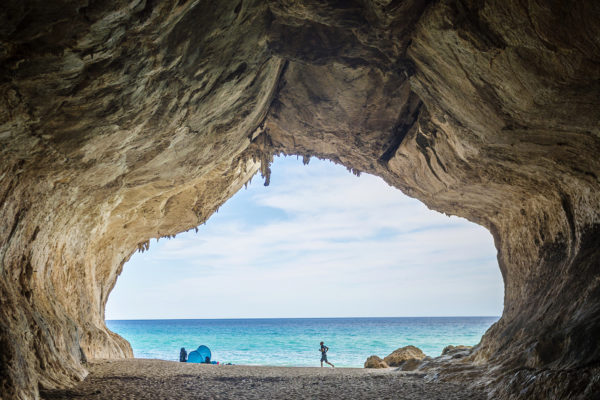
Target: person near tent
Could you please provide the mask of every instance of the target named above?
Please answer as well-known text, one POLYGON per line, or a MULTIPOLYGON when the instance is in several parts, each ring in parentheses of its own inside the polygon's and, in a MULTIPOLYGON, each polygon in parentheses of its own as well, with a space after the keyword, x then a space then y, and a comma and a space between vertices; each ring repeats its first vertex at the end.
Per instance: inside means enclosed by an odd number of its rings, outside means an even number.
POLYGON ((210 350, 206 345, 201 345, 195 350, 189 352, 187 359, 187 363, 214 363, 211 361, 212 355, 210 350))
POLYGON ((323 341, 320 342, 321 362, 321 367, 323 367, 323 362, 327 363, 328 364, 333 367, 335 366, 332 363, 328 362, 326 353, 330 349, 326 346, 325 346, 323 341))
POLYGON ((185 348, 182 347, 180 351, 180 356, 179 361, 182 362, 187 362, 187 353, 185 349, 185 348))

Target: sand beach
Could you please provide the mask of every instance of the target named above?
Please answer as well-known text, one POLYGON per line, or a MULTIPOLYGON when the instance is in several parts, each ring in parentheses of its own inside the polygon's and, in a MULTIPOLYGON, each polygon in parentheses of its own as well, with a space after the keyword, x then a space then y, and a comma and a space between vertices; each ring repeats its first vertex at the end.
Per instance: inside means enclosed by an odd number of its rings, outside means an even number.
POLYGON ((56 390, 41 390, 41 398, 49 400, 82 398, 93 400, 124 399, 341 399, 436 399, 444 400, 486 399, 484 392, 457 383, 429 382, 420 374, 398 371, 394 368, 380 369, 300 367, 268 367, 260 366, 191 364, 149 359, 129 359, 125 360, 93 360, 88 363, 90 374, 73 388, 56 390))

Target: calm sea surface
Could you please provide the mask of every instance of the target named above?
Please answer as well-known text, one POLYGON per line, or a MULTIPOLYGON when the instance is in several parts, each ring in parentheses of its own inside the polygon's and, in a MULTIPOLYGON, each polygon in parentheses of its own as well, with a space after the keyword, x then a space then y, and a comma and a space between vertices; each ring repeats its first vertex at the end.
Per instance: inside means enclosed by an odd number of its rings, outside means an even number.
POLYGON ((135 357, 169 360, 178 360, 180 347, 185 347, 188 352, 203 344, 208 346, 213 354, 212 359, 224 363, 279 366, 318 366, 320 362, 319 342, 323 340, 330 349, 328 353, 329 361, 340 367, 362 367, 367 357, 374 354, 383 357, 402 346, 413 345, 422 349, 424 353, 434 357, 440 355, 443 348, 448 345, 476 345, 490 326, 497 321, 499 317, 416 317, 412 318, 325 318, 303 319, 231 319, 169 320, 106 320, 108 328, 126 338, 131 343, 135 357))

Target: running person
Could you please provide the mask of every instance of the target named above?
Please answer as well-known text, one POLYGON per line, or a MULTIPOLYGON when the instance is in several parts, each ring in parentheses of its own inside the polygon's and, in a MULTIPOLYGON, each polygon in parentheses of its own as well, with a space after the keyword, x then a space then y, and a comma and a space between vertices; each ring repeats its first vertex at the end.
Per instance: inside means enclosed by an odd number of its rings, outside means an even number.
POLYGON ((328 364, 333 367, 335 366, 329 362, 328 362, 326 353, 330 349, 326 346, 325 346, 323 341, 321 342, 320 343, 321 361, 321 367, 323 367, 323 362, 327 363, 328 364))

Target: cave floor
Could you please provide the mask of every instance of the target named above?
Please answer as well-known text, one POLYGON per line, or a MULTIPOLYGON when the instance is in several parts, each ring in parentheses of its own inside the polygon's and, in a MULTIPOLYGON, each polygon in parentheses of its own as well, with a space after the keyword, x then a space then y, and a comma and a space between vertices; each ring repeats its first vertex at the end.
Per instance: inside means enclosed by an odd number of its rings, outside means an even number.
POLYGON ((71 399, 75 398, 96 399, 269 399, 332 398, 396 399, 486 399, 485 393, 456 383, 436 382, 426 382, 420 375, 397 372, 393 368, 380 370, 352 368, 329 368, 271 367, 188 364, 168 361, 140 359, 118 360, 120 361, 95 360, 88 364, 90 373, 86 379, 70 389, 41 390, 41 399, 71 399))

